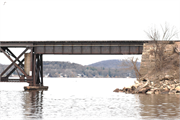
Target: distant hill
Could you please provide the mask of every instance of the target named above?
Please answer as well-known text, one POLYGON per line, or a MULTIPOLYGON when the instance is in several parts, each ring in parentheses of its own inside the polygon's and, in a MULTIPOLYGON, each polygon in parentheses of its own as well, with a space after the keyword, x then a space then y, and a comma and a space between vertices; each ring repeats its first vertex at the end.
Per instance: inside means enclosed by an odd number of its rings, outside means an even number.
MULTIPOLYGON (((129 70, 123 69, 123 67, 121 65, 122 61, 118 60, 104 60, 106 61, 102 61, 86 66, 84 66, 79 64, 67 62, 51 61, 44 61, 43 64, 43 74, 45 75, 49 75, 49 77, 76 77, 80 75, 81 75, 84 77, 92 78, 93 77, 101 77, 99 78, 108 77, 119 77, 124 78, 129 76, 130 77, 135 77, 135 74, 133 70, 129 70)), ((6 65, 0 64, 0 73, 8 66, 6 65)), ((17 75, 16 71, 12 74, 17 75)), ((19 73, 21 73, 20 70, 19 73)), ((140 64, 139 62, 138 64, 140 64)))
POLYGON ((118 60, 106 60, 98 62, 88 65, 88 66, 97 67, 111 68, 116 68, 116 69, 120 68, 120 65, 122 61, 118 60))
MULTIPOLYGON (((115 69, 123 68, 122 65, 123 60, 122 62, 122 60, 118 60, 114 59, 115 60, 106 60, 98 62, 88 65, 89 66, 95 67, 99 67, 102 68, 100 67, 115 69)), ((137 65, 140 69, 140 62, 138 62, 137 65)))
POLYGON ((135 77, 135 73, 134 75, 133 70, 126 70, 110 68, 99 67, 89 66, 84 66, 79 64, 67 62, 55 62, 45 61, 43 62, 44 72, 43 70, 44 75, 50 74, 48 75, 51 77, 57 77, 62 76, 73 77, 77 77, 77 75, 82 75, 88 77, 88 78, 97 77, 103 78, 104 77, 123 77, 121 78, 127 77, 131 72, 131 77, 135 77))

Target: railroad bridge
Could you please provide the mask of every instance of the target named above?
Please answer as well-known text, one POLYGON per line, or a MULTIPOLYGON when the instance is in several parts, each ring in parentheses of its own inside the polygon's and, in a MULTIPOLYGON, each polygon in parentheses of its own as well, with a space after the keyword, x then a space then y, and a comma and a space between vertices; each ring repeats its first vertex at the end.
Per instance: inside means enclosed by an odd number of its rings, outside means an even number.
POLYGON ((143 43, 147 43, 149 41, 127 41, 123 40, 125 41, 0 41, 0 52, 2 52, 11 62, 11 64, 1 73, 0 78, 0 82, 28 82, 30 87, 31 86, 43 86, 43 54, 53 54, 84 55, 88 55, 92 54, 101 55, 117 55, 138 54, 142 54, 143 47, 143 43), (9 78, 16 69, 19 69, 23 75, 19 75, 19 79, 15 79, 9 78), (15 54, 8 48, 25 48, 19 56, 15 56, 15 54), (22 60, 19 59, 23 56, 24 56, 22 60), (14 69, 10 69, 13 65, 14 69))

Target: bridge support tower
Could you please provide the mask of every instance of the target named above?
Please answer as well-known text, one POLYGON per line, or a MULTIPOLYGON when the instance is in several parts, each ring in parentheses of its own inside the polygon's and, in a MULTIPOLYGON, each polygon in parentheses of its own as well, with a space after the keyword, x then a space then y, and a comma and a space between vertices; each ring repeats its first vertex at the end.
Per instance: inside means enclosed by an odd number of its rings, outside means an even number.
POLYGON ((48 89, 48 87, 43 85, 43 54, 36 54, 33 47, 26 47, 25 50, 23 50, 19 56, 16 56, 13 52, 13 51, 8 48, 10 47, 4 47, 0 46, 0 52, 2 52, 11 62, 11 63, 2 73, 1 71, 0 78, 0 82, 25 82, 29 83, 29 86, 25 86, 24 89, 27 90, 33 90, 44 89, 48 89), (18 75, 18 78, 16 78, 11 75, 16 71, 18 75), (25 54, 29 54, 29 59, 27 59, 25 54), (28 70, 26 70, 27 66, 29 67, 28 70), (19 59, 22 58, 24 59, 19 59))

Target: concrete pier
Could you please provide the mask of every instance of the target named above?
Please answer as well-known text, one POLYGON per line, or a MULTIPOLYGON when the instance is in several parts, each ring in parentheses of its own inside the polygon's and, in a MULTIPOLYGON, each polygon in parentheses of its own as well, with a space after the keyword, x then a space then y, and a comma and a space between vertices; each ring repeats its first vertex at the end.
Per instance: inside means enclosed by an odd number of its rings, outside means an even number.
POLYGON ((24 86, 24 90, 48 90, 48 86, 24 86))

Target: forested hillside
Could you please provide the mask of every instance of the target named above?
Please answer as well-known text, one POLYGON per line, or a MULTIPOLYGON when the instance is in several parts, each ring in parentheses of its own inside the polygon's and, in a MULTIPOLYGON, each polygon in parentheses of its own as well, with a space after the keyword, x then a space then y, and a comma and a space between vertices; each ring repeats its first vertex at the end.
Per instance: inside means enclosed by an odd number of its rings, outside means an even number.
MULTIPOLYGON (((123 61, 121 60, 105 60, 103 61, 97 62, 89 65, 87 66, 98 67, 110 68, 114 68, 117 69, 122 68, 123 61)), ((137 66, 140 67, 140 62, 139 63, 138 61, 137 66)))
POLYGON ((63 62, 46 62, 48 61, 44 62, 44 74, 48 74, 48 73, 53 77, 65 76, 66 73, 67 77, 77 77, 78 74, 80 74, 87 77, 126 77, 131 74, 132 77, 135 77, 135 75, 132 70, 126 71, 127 70, 118 69, 110 68, 100 67, 84 66, 75 63, 63 62))
MULTIPOLYGON (((79 64, 67 62, 54 62, 44 61, 43 64, 43 69, 44 67, 43 73, 44 75, 48 75, 49 73, 49 77, 77 77, 77 76, 93 78, 91 77, 122 77, 120 78, 129 77, 135 77, 135 72, 134 74, 133 70, 126 70, 122 68, 120 63, 116 60, 106 60, 108 61, 97 62, 99 63, 92 64, 89 66, 84 66, 79 64), (96 65, 98 67, 93 67, 96 65), (112 65, 109 65, 110 64, 112 65)), ((6 65, 4 65, 0 64, 0 72, 8 66, 6 65)), ((14 74, 17 74, 15 71, 14 74)))

